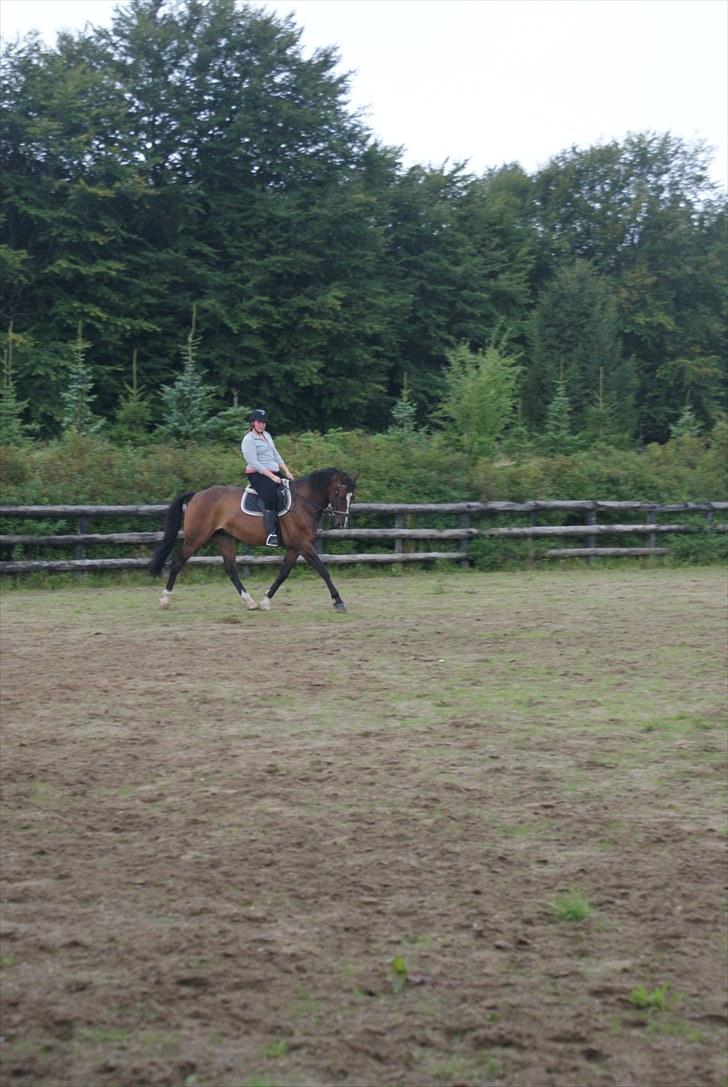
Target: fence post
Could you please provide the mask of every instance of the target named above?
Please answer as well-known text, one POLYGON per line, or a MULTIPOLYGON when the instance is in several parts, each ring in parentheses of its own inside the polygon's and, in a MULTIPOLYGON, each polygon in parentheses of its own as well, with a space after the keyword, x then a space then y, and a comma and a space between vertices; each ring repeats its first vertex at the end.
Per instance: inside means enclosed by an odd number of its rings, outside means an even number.
MULTIPOLYGON (((459 539, 458 550, 462 556, 462 560, 458 562, 460 566, 469 566, 468 555, 469 538, 467 536, 459 539)), ((461 529, 470 529, 470 515, 468 511, 459 513, 459 525, 461 529)))
MULTIPOLYGON (((586 514, 586 524, 591 526, 596 524, 597 515, 595 510, 588 510, 586 514)), ((596 548, 596 535, 592 533, 586 536, 586 547, 591 548, 596 548)), ((593 556, 586 556, 586 563, 591 564, 593 556)))
MULTIPOLYGON (((85 534, 87 531, 87 523, 85 515, 79 515, 77 519, 77 534, 85 534)), ((85 545, 81 542, 75 545, 75 560, 85 560, 85 545)))
MULTIPOLYGON (((533 563, 536 552, 534 538, 531 534, 528 538, 529 542, 528 555, 528 562, 533 563)), ((536 525, 537 515, 535 509, 531 509, 529 513, 529 527, 533 529, 536 525)))
MULTIPOLYGON (((647 545, 650 549, 654 549, 656 545, 656 534, 654 530, 648 534, 647 541, 647 545)), ((651 518, 656 523, 657 519, 657 515, 656 511, 647 511, 645 514, 645 523, 650 523, 651 518)))
MULTIPOLYGON (((404 514, 400 511, 395 513, 394 522, 395 530, 404 528, 404 514)), ((403 537, 397 537, 394 542, 394 553, 403 553, 403 537)))

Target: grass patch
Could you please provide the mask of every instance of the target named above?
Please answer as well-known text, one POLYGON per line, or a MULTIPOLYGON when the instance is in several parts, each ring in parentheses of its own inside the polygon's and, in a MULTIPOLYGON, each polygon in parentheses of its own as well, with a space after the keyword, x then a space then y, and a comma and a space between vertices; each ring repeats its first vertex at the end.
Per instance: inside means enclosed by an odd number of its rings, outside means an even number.
POLYGON ((585 897, 577 891, 572 889, 558 896, 552 907, 554 914, 558 920, 573 923, 581 923, 588 919, 593 913, 593 908, 585 897))
POLYGON ((266 1046, 263 1051, 264 1056, 270 1059, 279 1059, 287 1055, 290 1049, 290 1043, 287 1041, 282 1039, 271 1043, 266 1046))
POLYGON ((670 997, 670 988, 668 984, 660 985, 650 991, 644 985, 640 984, 631 991, 627 998, 628 1002, 638 1009, 652 1011, 657 1010, 661 1011, 668 1007, 669 1003, 674 1003, 674 997, 670 997))

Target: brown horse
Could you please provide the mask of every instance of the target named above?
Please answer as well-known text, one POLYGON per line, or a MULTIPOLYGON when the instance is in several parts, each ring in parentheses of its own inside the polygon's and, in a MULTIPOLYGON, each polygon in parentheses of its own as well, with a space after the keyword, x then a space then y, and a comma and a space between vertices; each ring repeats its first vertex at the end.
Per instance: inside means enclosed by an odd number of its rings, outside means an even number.
POLYGON ((277 577, 258 604, 239 580, 236 561, 236 540, 255 545, 265 545, 266 531, 262 516, 248 515, 241 510, 242 488, 230 486, 213 486, 198 492, 184 492, 173 501, 166 512, 163 539, 153 555, 148 568, 152 575, 159 575, 177 540, 180 528, 184 520, 184 543, 172 562, 168 579, 160 601, 162 607, 167 609, 177 576, 186 562, 213 538, 222 553, 225 570, 242 600, 250 610, 269 610, 272 597, 288 576, 300 554, 327 584, 336 611, 346 611, 344 603, 315 547, 318 526, 324 512, 333 513, 335 528, 346 528, 357 478, 335 468, 325 468, 291 482, 292 500, 290 511, 279 516, 279 535, 285 547, 285 554, 277 577))

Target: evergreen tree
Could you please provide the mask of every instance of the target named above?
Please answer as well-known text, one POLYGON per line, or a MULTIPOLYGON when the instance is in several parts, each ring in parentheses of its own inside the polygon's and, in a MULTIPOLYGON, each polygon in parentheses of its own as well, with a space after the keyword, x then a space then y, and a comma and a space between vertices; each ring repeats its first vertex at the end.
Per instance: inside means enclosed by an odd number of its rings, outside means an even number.
POLYGON ((617 310, 609 288, 584 261, 561 267, 543 292, 533 315, 531 326, 531 362, 524 384, 524 403, 529 419, 538 427, 545 421, 545 409, 554 396, 559 376, 568 386, 573 425, 576 431, 588 430, 587 417, 593 415, 595 391, 599 389, 602 402, 619 403, 618 431, 633 435, 635 427, 634 394, 636 381, 630 360, 623 358, 617 310))
POLYGON ((2 381, 0 385, 0 443, 13 446, 23 446, 29 441, 29 429, 23 421, 22 416, 28 402, 18 401, 13 374, 13 328, 11 322, 2 356, 2 381))
POLYGON ((400 396, 392 406, 392 424, 389 431, 400 433, 405 435, 414 433, 416 429, 416 406, 410 394, 406 373, 405 375, 400 396))
POLYGON ((514 358, 493 343, 485 351, 474 351, 462 344, 448 353, 448 368, 443 372, 444 396, 437 414, 440 419, 454 426, 467 452, 472 456, 492 454, 497 440, 505 433, 513 417, 517 399, 520 368, 514 358))
POLYGON ((161 396, 163 412, 163 420, 160 430, 165 438, 183 441, 204 441, 209 437, 214 401, 214 389, 205 382, 198 366, 197 354, 201 340, 196 334, 197 306, 193 305, 191 328, 185 344, 181 349, 183 369, 173 385, 163 386, 161 396))
POLYGON ((557 381, 555 394, 548 406, 541 443, 542 450, 550 454, 567 454, 574 451, 578 443, 572 430, 571 411, 571 406, 566 387, 566 383, 562 374, 557 381))
POLYGON ((138 353, 135 348, 132 355, 132 380, 131 385, 125 383, 125 393, 118 405, 115 416, 114 435, 122 441, 131 443, 143 441, 148 434, 148 430, 151 418, 151 406, 149 397, 142 392, 138 382, 138 353))
POLYGON ((596 393, 592 403, 588 404, 584 413, 584 425, 581 436, 585 444, 607 444, 620 447, 629 444, 631 434, 625 425, 617 394, 613 391, 608 395, 605 390, 604 377, 604 368, 600 366, 596 393))
POLYGON ((687 436, 696 436, 701 433, 702 427, 699 421, 690 407, 686 405, 679 417, 674 423, 670 425, 670 437, 674 439, 687 436))
POLYGON ((104 426, 104 420, 95 415, 92 408, 93 403, 96 398, 92 392, 93 380, 90 368, 86 360, 86 355, 89 345, 83 338, 81 322, 79 323, 77 337, 71 348, 72 356, 67 387, 61 395, 63 410, 61 427, 63 435, 87 435, 96 433, 104 426))

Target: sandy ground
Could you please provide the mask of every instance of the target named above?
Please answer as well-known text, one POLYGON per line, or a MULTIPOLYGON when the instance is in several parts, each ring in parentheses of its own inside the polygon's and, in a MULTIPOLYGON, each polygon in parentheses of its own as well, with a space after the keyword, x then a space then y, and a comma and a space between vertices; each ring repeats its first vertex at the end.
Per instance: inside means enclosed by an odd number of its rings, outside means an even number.
POLYGON ((294 578, 267 614, 243 612, 227 582, 180 585, 169 613, 159 610, 155 587, 7 592, 2 611, 2 1083, 42 1087, 269 1087, 493 1085, 512 1087, 724 1087, 726 1074, 726 921, 725 576, 702 569, 358 577, 341 583, 349 614, 333 614, 324 588, 311 577, 294 578), (558 904, 571 890, 588 916, 580 920, 559 917, 558 904))

